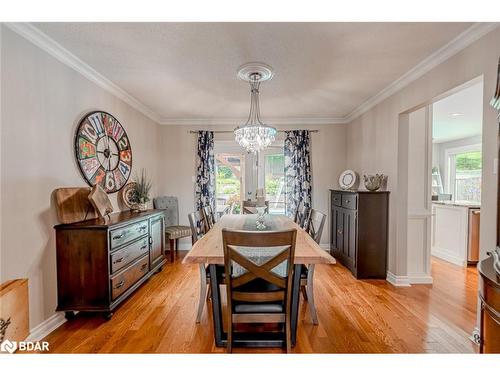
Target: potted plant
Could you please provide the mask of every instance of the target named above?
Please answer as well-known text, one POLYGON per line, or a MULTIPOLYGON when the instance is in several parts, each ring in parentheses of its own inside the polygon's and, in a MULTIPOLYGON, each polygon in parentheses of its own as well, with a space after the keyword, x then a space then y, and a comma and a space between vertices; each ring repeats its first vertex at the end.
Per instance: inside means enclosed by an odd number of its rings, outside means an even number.
POLYGON ((152 184, 151 183, 147 176, 146 171, 142 168, 140 176, 136 176, 134 189, 131 195, 131 202, 135 204, 138 211, 143 211, 147 210, 147 204, 150 200, 150 196, 149 196, 152 184))

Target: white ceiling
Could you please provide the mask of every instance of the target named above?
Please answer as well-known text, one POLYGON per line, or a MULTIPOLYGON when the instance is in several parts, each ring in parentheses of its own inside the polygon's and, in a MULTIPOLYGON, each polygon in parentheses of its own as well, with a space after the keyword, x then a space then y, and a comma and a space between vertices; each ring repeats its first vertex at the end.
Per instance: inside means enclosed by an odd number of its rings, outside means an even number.
POLYGON ((439 143, 479 135, 482 133, 483 95, 483 83, 479 82, 471 86, 434 103, 433 106, 433 143, 439 143))
POLYGON ((230 119, 246 117, 249 106, 249 85, 236 79, 236 70, 241 64, 251 61, 262 61, 274 67, 275 77, 261 86, 261 107, 263 119, 326 118, 344 118, 366 101, 378 93, 469 27, 471 23, 34 23, 36 27, 147 107, 165 122, 169 120, 212 119, 230 119))

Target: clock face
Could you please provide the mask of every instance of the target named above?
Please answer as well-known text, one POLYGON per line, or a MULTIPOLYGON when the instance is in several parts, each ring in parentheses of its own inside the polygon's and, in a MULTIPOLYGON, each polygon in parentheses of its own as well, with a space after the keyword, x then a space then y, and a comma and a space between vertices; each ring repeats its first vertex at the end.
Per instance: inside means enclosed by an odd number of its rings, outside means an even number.
POLYGON ((75 150, 77 162, 83 177, 90 186, 98 184, 108 193, 112 193, 121 189, 126 183, 131 173, 132 163, 132 154, 130 142, 125 130, 119 122, 113 116, 105 112, 97 111, 88 114, 82 119, 77 129, 75 139, 75 150))

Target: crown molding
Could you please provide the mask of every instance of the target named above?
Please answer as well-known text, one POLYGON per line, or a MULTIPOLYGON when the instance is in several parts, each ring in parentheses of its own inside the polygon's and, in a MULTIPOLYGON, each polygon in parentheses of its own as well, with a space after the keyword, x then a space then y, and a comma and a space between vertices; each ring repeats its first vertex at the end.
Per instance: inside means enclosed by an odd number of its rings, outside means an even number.
MULTIPOLYGON (((171 126, 180 126, 184 125, 189 126, 205 126, 228 125, 236 126, 243 124, 247 121, 247 118, 167 118, 161 118, 159 122, 160 125, 171 126)), ((285 125, 320 125, 343 124, 347 123, 346 118, 330 117, 325 118, 313 117, 307 117, 303 118, 265 118, 265 123, 272 126, 285 125)))
POLYGON ((112 94, 143 114, 155 122, 159 122, 160 117, 145 105, 91 67, 54 40, 34 26, 29 23, 4 23, 5 26, 23 37, 54 57, 61 62, 78 72, 91 81, 112 94))
POLYGON ((349 123, 363 114, 381 102, 394 94, 420 77, 482 37, 496 28, 500 25, 500 23, 476 23, 422 61, 402 76, 363 103, 346 116, 345 120, 349 123))
MULTIPOLYGON (((8 28, 22 36, 63 63, 72 68, 88 79, 122 100, 152 120, 161 125, 172 125, 176 126, 183 125, 199 126, 216 125, 232 125, 244 123, 247 118, 163 118, 155 112, 91 67, 37 28, 29 23, 4 23, 8 28)), ((422 76, 438 65, 445 61, 499 26, 500 23, 476 23, 432 54, 382 90, 357 107, 346 116, 340 117, 270 118, 265 121, 273 125, 324 125, 349 123, 422 76)))

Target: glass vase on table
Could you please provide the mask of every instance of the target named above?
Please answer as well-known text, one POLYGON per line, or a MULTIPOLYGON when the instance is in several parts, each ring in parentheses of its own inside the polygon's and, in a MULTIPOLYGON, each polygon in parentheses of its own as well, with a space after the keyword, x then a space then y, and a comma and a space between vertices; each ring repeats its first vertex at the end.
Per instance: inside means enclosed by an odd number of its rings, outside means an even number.
POLYGON ((261 230, 266 229, 265 218, 266 207, 265 206, 263 207, 256 207, 257 213, 256 225, 257 229, 261 230))

